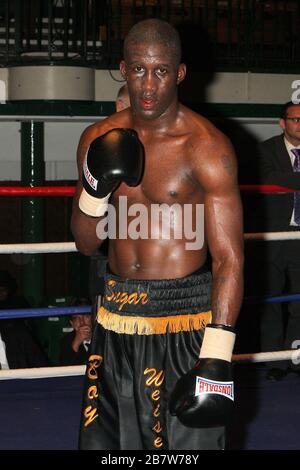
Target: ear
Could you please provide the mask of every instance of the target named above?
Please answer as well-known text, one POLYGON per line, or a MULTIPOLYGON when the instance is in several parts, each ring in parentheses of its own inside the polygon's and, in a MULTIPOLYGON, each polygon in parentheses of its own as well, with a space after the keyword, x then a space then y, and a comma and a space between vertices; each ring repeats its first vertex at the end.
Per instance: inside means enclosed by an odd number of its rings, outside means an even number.
POLYGON ((186 73, 186 65, 182 63, 181 63, 178 68, 177 75, 177 84, 179 84, 185 79, 186 73))
POLYGON ((281 118, 279 121, 279 125, 284 132, 285 130, 285 126, 286 128, 285 124, 285 120, 281 118))
POLYGON ((124 60, 123 59, 120 63, 119 69, 120 67, 120 72, 122 76, 124 79, 125 81, 126 79, 126 65, 124 60))

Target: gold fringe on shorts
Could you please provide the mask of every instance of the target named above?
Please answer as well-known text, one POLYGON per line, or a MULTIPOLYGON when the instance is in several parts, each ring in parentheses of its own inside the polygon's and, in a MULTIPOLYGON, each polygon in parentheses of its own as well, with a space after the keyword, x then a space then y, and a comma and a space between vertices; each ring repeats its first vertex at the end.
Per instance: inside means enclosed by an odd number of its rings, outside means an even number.
POLYGON ((186 314, 170 316, 153 317, 127 316, 111 312, 110 312, 102 306, 98 309, 97 318, 97 322, 102 325, 105 329, 113 331, 117 333, 147 335, 155 334, 174 333, 185 331, 199 330, 205 328, 206 324, 211 322, 212 315, 211 311, 203 312, 192 314, 186 314))

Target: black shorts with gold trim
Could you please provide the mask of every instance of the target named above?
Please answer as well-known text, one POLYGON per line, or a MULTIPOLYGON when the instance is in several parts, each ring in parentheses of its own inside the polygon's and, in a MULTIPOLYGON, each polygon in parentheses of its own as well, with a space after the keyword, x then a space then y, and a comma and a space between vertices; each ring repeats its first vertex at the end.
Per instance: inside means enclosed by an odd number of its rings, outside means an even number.
POLYGON ((170 415, 168 408, 168 397, 178 378, 193 367, 198 358, 205 325, 211 321, 211 274, 203 269, 184 278, 167 280, 129 280, 107 273, 105 280, 106 289, 102 305, 99 309, 94 329, 86 375, 86 381, 81 424, 80 449, 109 450, 141 450, 222 449, 224 445, 224 428, 192 429, 182 425, 176 417, 170 415))

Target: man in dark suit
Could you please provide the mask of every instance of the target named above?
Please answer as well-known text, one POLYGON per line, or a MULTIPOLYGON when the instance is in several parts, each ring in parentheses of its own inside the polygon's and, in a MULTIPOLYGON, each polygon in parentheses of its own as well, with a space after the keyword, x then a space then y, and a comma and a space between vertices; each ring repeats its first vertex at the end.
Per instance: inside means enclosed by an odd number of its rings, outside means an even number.
POLYGON ((30 329, 26 325, 23 319, 0 320, 0 347, 1 353, 0 368, 11 369, 45 367, 49 366, 49 362, 46 356, 41 349, 32 334, 30 329))
MULTIPOLYGON (((260 183, 279 185, 300 191, 300 105, 290 102, 284 105, 279 123, 283 133, 259 144, 259 157, 260 183)), ((288 289, 289 293, 300 293, 300 241, 296 240, 266 242, 264 246, 264 263, 266 270, 266 294, 271 295, 279 295, 288 289)), ((261 320, 261 347, 263 351, 273 351, 293 348, 298 346, 294 341, 300 340, 300 302, 291 302, 288 307, 288 315, 283 315, 283 303, 273 303, 264 305, 261 320)), ((300 193, 286 193, 266 196, 266 204, 264 208, 264 228, 268 231, 295 231, 300 230, 300 193)), ((288 367, 300 371, 295 364, 289 364, 283 360, 275 363, 269 363, 270 367, 267 376, 271 381, 280 380, 286 375, 288 367)))
MULTIPOLYGON (((43 352, 26 323, 23 319, 17 319, 12 318, 8 319, 0 319, 0 369, 13 369, 37 367, 45 367, 49 365, 49 361, 43 352)), ((29 306, 27 302, 24 298, 17 296, 17 285, 16 280, 12 277, 8 271, 0 270, 0 311, 3 310, 28 308, 29 306)))

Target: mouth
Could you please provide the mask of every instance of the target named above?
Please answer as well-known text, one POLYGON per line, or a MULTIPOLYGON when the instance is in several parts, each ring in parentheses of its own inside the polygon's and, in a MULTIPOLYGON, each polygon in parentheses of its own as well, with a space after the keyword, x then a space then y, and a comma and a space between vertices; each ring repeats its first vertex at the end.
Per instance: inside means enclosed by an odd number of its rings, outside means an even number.
POLYGON ((143 109, 152 109, 155 105, 155 100, 152 98, 146 98, 145 100, 145 98, 141 100, 141 104, 143 109))

